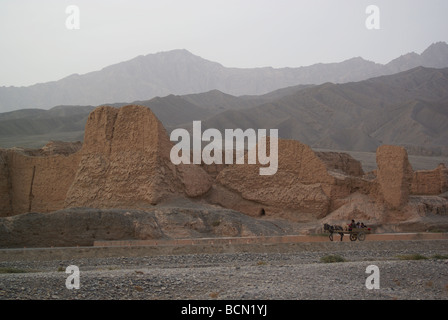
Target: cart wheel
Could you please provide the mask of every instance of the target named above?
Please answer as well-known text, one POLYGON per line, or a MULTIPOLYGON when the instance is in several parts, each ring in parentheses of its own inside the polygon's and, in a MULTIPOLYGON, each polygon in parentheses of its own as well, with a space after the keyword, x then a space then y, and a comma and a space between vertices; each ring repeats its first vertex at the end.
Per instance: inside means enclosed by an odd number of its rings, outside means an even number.
POLYGON ((364 232, 360 232, 358 235, 358 240, 360 241, 364 241, 366 237, 366 234, 364 232))
POLYGON ((350 236, 350 240, 352 241, 356 241, 357 239, 357 234, 355 233, 351 233, 350 236))
POLYGON ((329 237, 330 241, 333 241, 333 234, 330 234, 329 237))

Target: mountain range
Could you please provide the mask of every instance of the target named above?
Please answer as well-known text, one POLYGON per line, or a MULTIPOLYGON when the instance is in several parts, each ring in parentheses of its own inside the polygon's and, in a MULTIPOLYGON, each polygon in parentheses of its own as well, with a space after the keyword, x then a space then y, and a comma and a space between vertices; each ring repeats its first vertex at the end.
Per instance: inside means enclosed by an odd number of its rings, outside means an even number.
POLYGON ((227 68, 216 62, 209 61, 193 54, 186 50, 175 50, 142 56, 106 67, 101 70, 81 75, 75 74, 57 81, 41 83, 26 87, 0 87, 0 112, 34 108, 48 109, 60 105, 94 105, 141 100, 148 100, 158 96, 162 97, 170 94, 185 95, 217 90, 234 96, 249 95, 261 95, 282 88, 299 85, 319 85, 327 82, 340 83, 360 81, 383 75, 388 75, 408 70, 418 66, 433 68, 448 68, 448 46, 444 41, 433 44, 420 54, 409 53, 395 59, 385 65, 365 60, 359 57, 336 63, 318 64, 295 68, 227 68))
MULTIPOLYGON (((337 150, 374 152, 380 144, 391 144, 405 146, 411 154, 448 156, 448 68, 433 68, 417 67, 410 70, 390 75, 376 77, 361 81, 345 83, 332 83, 328 82, 318 85, 302 85, 287 87, 262 95, 251 95, 235 96, 215 90, 197 94, 173 95, 131 102, 149 107, 162 122, 168 132, 175 128, 190 128, 193 120, 202 120, 202 129, 215 128, 221 130, 235 128, 255 128, 278 129, 280 138, 298 140, 315 148, 337 150)), ((85 124, 89 113, 95 106, 59 106, 48 110, 37 109, 17 110, 0 114, 0 147, 22 146, 27 147, 40 147, 50 140, 82 140, 85 124)), ((115 103, 110 105, 119 107, 130 103, 115 103)))
POLYGON ((299 140, 316 148, 353 151, 374 151, 382 144, 404 145, 414 153, 420 148, 421 154, 424 148, 427 154, 436 155, 447 154, 448 148, 448 68, 440 69, 418 67, 398 74, 372 78, 364 81, 341 84, 326 83, 304 89, 300 88, 295 92, 257 106, 243 110, 228 110, 212 117, 203 122, 203 128, 216 128, 222 130, 226 128, 278 128, 280 138, 299 140))

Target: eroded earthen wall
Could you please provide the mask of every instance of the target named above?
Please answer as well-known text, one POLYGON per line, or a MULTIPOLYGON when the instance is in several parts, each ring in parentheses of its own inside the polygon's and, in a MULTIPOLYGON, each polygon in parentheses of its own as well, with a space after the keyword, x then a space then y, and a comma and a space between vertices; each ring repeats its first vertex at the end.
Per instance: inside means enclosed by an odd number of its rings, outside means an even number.
POLYGON ((207 191, 210 186, 209 176, 198 166, 176 166, 170 162, 170 153, 172 144, 163 126, 149 108, 130 104, 119 109, 105 106, 97 108, 90 114, 86 125, 84 145, 81 151, 81 159, 78 171, 65 201, 67 207, 74 207, 79 206, 101 208, 123 207, 132 208, 157 204, 169 196, 186 194, 190 196, 197 196, 207 191))
POLYGON ((377 179, 380 186, 381 193, 384 200, 391 208, 396 209, 404 205, 408 202, 413 175, 413 171, 408 159, 406 150, 402 147, 397 146, 383 145, 378 148, 377 151, 376 156, 378 168, 377 173, 377 179))
POLYGON ((11 183, 8 164, 7 161, 7 154, 6 150, 0 150, 0 216, 9 216, 13 214, 12 209, 12 202, 10 189, 11 189, 10 183, 11 183))
POLYGON ((72 183, 78 167, 80 157, 78 153, 68 156, 57 155, 46 157, 31 157, 14 152, 9 155, 9 167, 11 179, 11 189, 13 214, 36 211, 37 212, 50 212, 64 208, 64 203, 68 190, 72 183))
POLYGON ((30 156, 19 151, 13 150, 3 150, 0 163, 0 216, 10 216, 32 211, 39 212, 50 212, 64 208, 64 203, 67 192, 73 180, 78 167, 80 157, 78 153, 73 154, 69 156, 58 155, 48 156, 30 156))
POLYGON ((411 188, 411 193, 415 195, 438 195, 448 191, 448 169, 442 164, 433 170, 426 170, 418 171, 414 172, 411 188))
POLYGON ((99 107, 90 114, 86 125, 85 138, 81 150, 79 145, 52 144, 36 153, 28 153, 15 150, 0 150, 0 216, 9 216, 31 211, 49 212, 68 207, 115 208, 123 207, 134 208, 156 204, 170 196, 203 197, 211 202, 255 216, 264 208, 268 215, 300 219, 306 216, 313 219, 321 218, 345 204, 348 196, 358 192, 394 209, 399 208, 407 203, 411 194, 433 195, 448 191, 448 169, 441 165, 436 170, 413 172, 404 148, 393 146, 381 146, 377 151, 377 179, 363 179, 361 164, 346 154, 316 153, 308 146, 297 141, 279 139, 278 144, 278 170, 274 175, 266 176, 260 175, 260 164, 249 165, 246 157, 244 164, 226 165, 220 168, 212 167, 208 175, 199 165, 173 165, 170 160, 170 152, 173 145, 161 123, 147 107, 129 105, 121 108, 99 107), (60 148, 65 149, 64 154, 57 154, 60 148))

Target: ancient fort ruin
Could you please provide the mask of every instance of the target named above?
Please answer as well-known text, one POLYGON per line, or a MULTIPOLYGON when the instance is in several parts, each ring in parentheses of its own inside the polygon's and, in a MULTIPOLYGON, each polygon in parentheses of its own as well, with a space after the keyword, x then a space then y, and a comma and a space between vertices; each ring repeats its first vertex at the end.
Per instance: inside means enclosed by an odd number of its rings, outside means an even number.
POLYGON ((429 222, 428 217, 446 217, 448 213, 448 169, 442 164, 433 170, 425 171, 414 171, 409 163, 406 150, 398 146, 380 146, 377 151, 377 171, 364 172, 359 161, 344 153, 328 152, 315 152, 308 146, 298 141, 278 139, 278 172, 271 176, 259 176, 260 164, 256 164, 204 165, 186 164, 174 165, 170 160, 170 151, 173 145, 161 123, 147 107, 131 105, 120 108, 101 106, 91 112, 86 125, 84 143, 50 143, 40 150, 0 149, 0 217, 10 217, 30 212, 47 213, 69 208, 90 208, 105 209, 112 208, 145 210, 174 198, 184 198, 234 210, 255 218, 266 219, 283 219, 293 222, 313 223, 320 224, 324 221, 339 222, 357 218, 374 225, 401 225, 402 231, 407 224, 419 230, 436 227, 429 222), (260 218, 260 209, 266 214, 260 218))

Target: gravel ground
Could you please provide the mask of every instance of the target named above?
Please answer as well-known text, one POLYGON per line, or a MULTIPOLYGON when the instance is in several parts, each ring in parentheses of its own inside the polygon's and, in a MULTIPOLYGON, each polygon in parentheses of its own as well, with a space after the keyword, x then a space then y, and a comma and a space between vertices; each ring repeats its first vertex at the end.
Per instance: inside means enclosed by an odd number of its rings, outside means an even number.
POLYGON ((366 251, 348 250, 327 252, 323 251, 303 251, 280 253, 254 253, 244 252, 236 253, 167 255, 134 257, 84 258, 62 261, 0 261, 0 269, 14 271, 26 271, 22 273, 0 273, 0 300, 70 300, 74 299, 85 300, 252 300, 292 300, 301 299, 333 300, 343 299, 392 300, 399 299, 448 300, 448 260, 434 257, 435 254, 448 255, 448 249, 430 249, 427 243, 419 249, 415 245, 411 252, 405 248, 390 250, 379 249, 366 251), (80 271, 80 289, 67 289, 66 280, 69 275, 65 271, 68 265, 76 265, 80 271), (366 280, 370 274, 365 271, 369 265, 377 265, 379 272, 379 289, 366 289, 366 280), (343 257, 347 261, 335 263, 324 263, 320 259, 331 254, 343 257), (421 254, 429 259, 420 260, 400 260, 398 255, 421 254))

